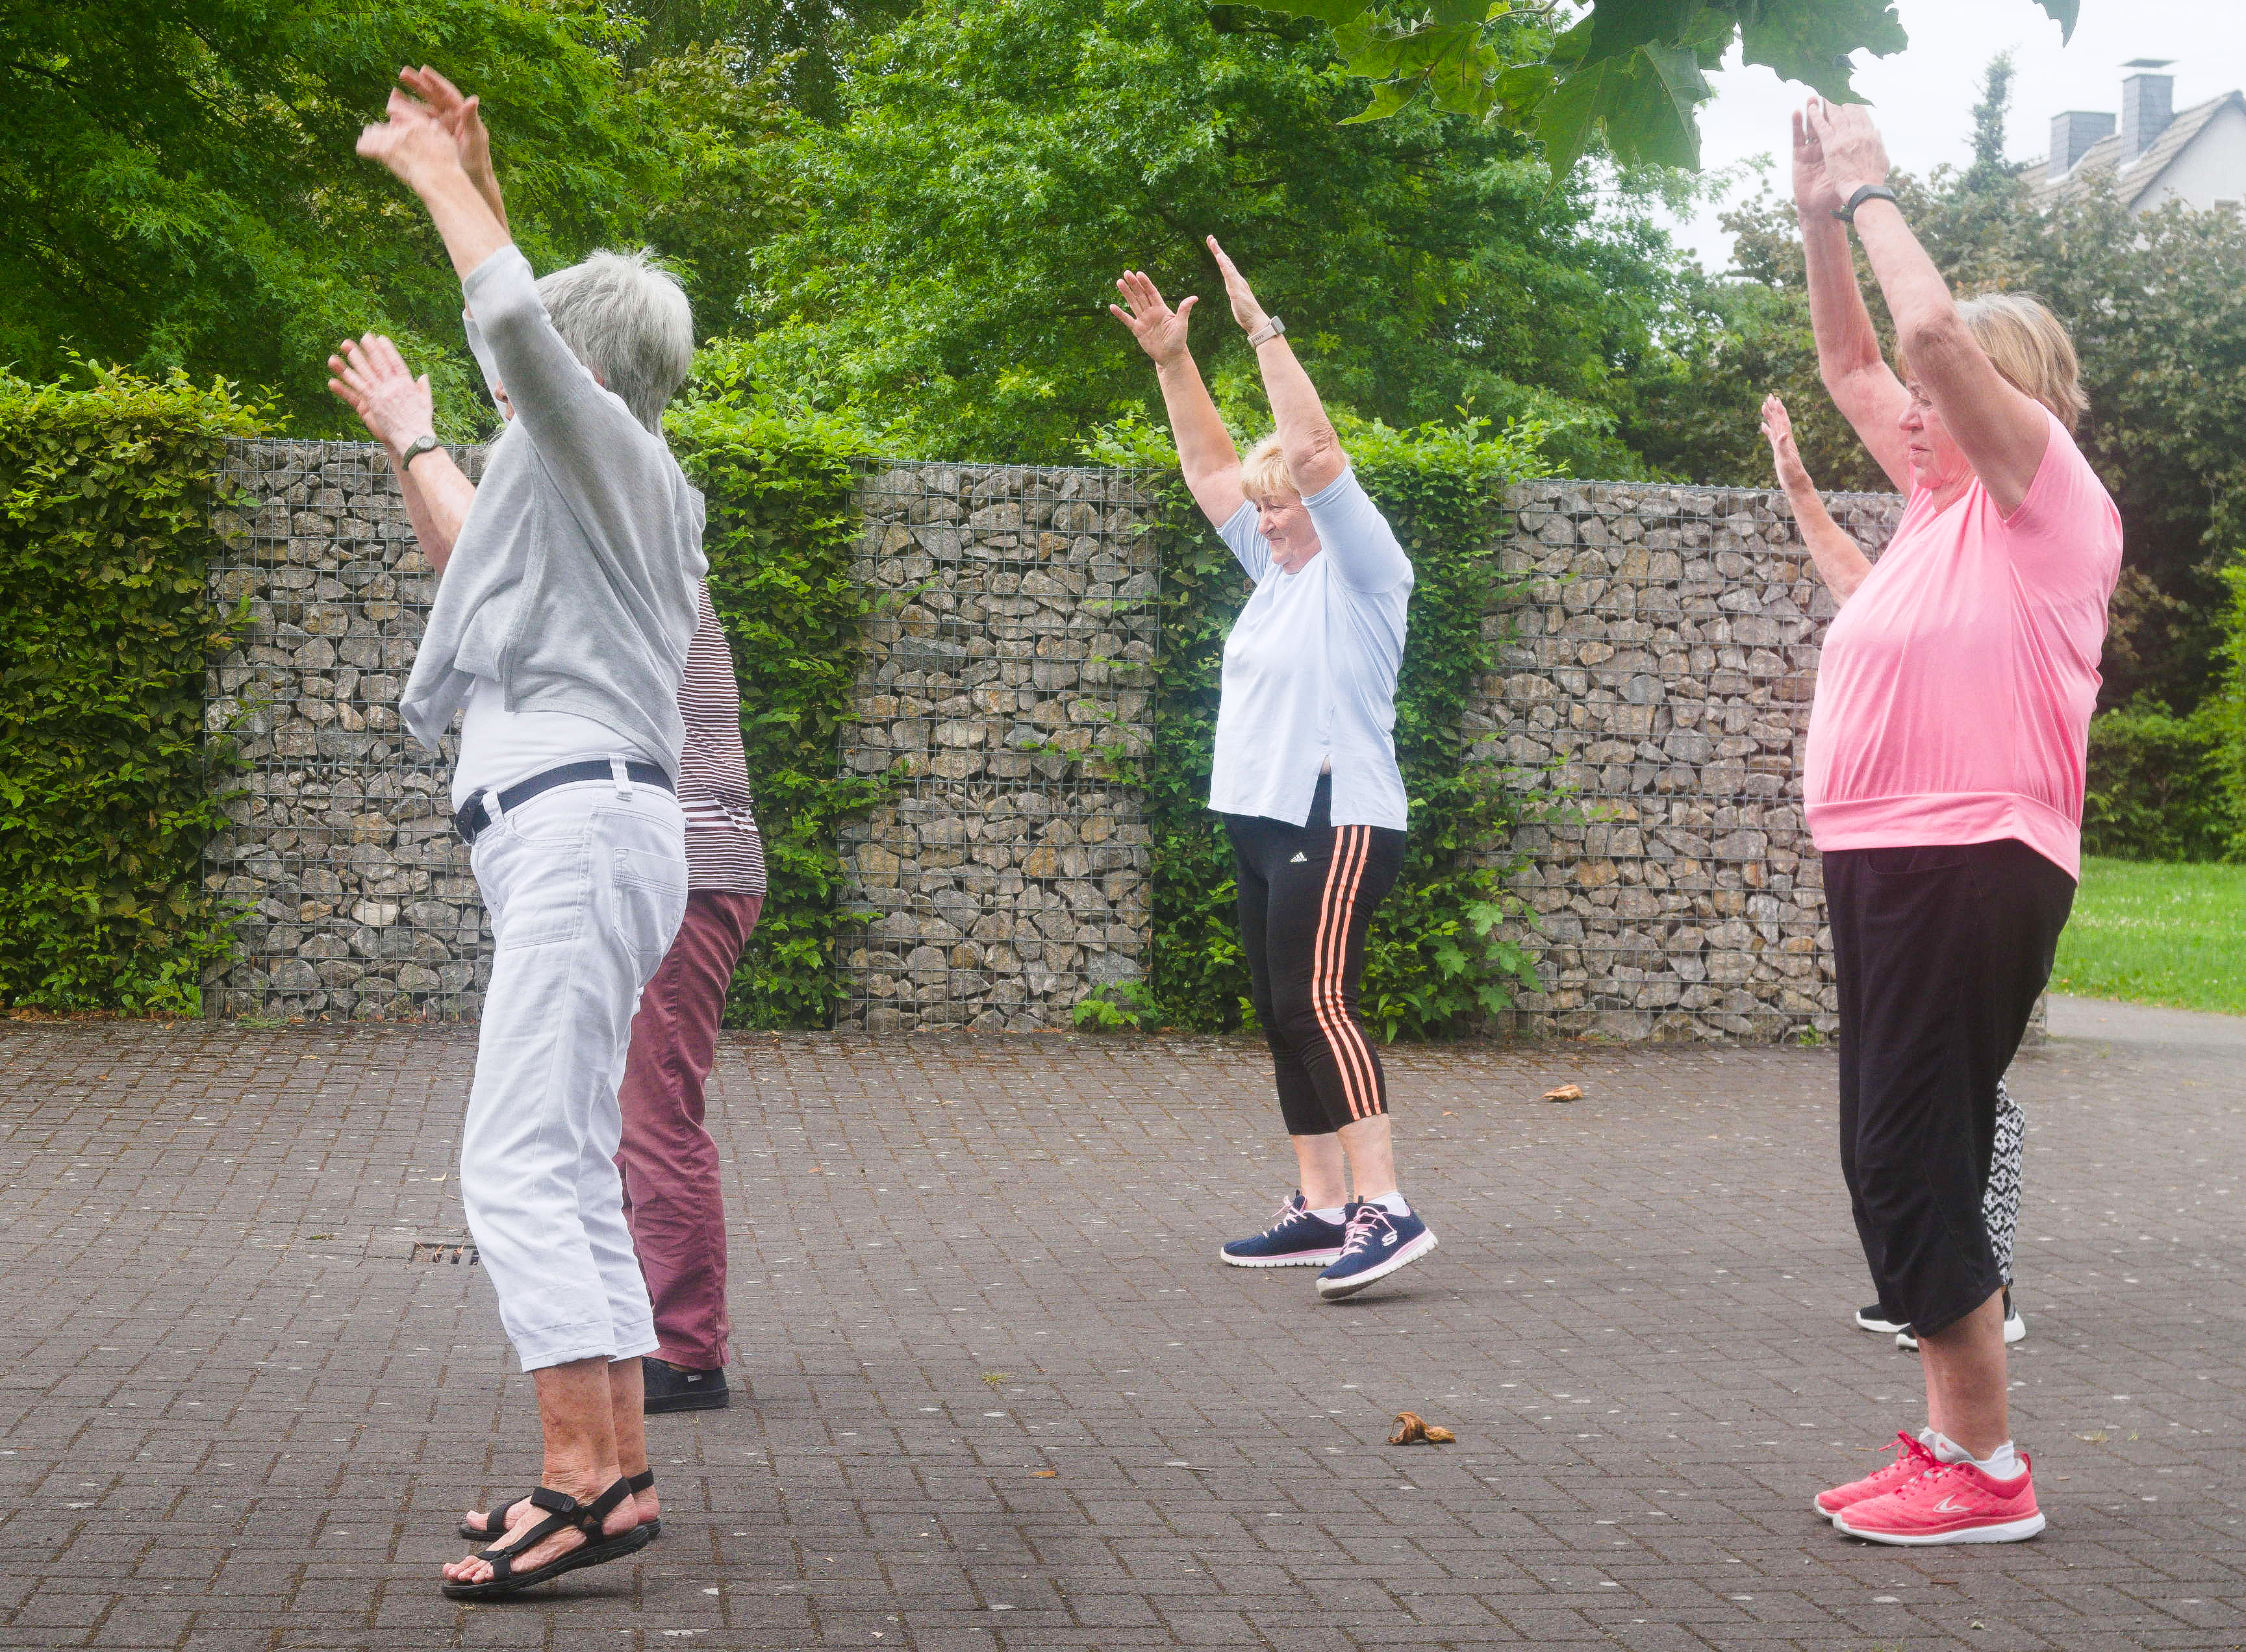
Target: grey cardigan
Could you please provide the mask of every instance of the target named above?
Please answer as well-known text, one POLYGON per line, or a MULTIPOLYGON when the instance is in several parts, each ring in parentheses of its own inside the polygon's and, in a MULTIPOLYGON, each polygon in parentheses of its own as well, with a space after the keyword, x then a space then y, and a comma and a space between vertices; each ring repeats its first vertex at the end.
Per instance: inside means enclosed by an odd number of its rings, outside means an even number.
POLYGON ((508 710, 566 712, 595 720, 659 757, 676 779, 684 731, 677 700, 698 616, 704 506, 665 445, 580 363, 552 324, 526 258, 511 244, 493 254, 462 282, 480 345, 508 394, 515 416, 489 452, 483 477, 440 583, 400 706, 403 720, 424 745, 434 751, 477 676, 497 682, 508 710))

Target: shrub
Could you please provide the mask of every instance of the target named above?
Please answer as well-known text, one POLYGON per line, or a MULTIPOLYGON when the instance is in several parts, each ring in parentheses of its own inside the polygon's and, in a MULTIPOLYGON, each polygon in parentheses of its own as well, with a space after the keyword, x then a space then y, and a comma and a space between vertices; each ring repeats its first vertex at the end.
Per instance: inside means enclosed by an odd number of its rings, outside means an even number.
POLYGON ((213 485, 227 438, 260 433, 266 410, 219 382, 201 389, 178 377, 159 383, 87 364, 92 385, 77 391, 0 377, 0 1003, 51 1009, 197 1014, 203 966, 226 955, 228 923, 203 891, 200 861, 206 839, 223 825, 230 748, 204 734, 205 667, 229 627, 207 593, 213 485))
POLYGON ((2139 861, 2210 861, 2227 858, 2234 846, 2217 719, 2222 708, 2218 697, 2190 717, 2178 717, 2159 703, 2142 703, 2100 715, 2091 724, 2082 844, 2086 853, 2139 861))

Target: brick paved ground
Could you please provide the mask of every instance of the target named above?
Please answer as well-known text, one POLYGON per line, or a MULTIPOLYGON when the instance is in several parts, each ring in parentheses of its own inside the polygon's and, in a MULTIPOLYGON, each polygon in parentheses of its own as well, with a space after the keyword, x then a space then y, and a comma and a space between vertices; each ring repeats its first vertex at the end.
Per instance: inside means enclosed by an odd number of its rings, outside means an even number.
POLYGON ((2015 1072, 2031 1120, 2017 1413, 2054 1522, 2040 1541, 2011 1548, 1912 1553, 1855 1546, 1812 1519, 1810 1494, 1863 1468, 1910 1410, 1916 1366, 1847 1321, 1865 1291, 1833 1164, 1829 1052, 1416 1050, 1392 1057, 1408 1179, 1445 1242, 1395 1288, 1322 1309, 1304 1272, 1245 1273, 1214 1264, 1216 1242, 1257 1222, 1288 1182, 1257 1051, 1237 1043, 739 1037, 724 1050, 718 1109, 732 1182, 740 1398, 732 1411, 656 1423, 667 1533, 643 1554, 510 1606, 462 1608, 433 1587, 458 1508, 528 1484, 534 1423, 528 1382, 508 1370, 481 1270, 404 1261, 412 1241, 459 1233, 450 1169, 472 1045, 457 1030, 0 1025, 0 1644, 48 1648, 895 1648, 1391 1647, 2213 1648, 2246 1645, 2246 1335, 2237 1256, 2246 1058, 2217 1038, 2059 1040, 2015 1072), (1453 1448, 1386 1447, 1390 1414, 1408 1406, 1458 1431, 1453 1448), (1589 1092, 1572 1107, 1535 1099, 1563 1078, 1589 1092))

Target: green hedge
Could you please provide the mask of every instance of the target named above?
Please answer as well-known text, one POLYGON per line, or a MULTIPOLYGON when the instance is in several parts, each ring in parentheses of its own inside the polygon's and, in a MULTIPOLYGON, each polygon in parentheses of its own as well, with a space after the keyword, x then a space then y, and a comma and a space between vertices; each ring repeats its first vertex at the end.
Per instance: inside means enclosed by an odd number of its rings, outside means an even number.
POLYGON ((860 628, 874 601, 848 571, 860 521, 853 500, 852 455, 865 451, 866 433, 854 425, 814 416, 789 418, 764 407, 720 398, 680 405, 666 421, 675 452, 708 503, 705 540, 712 601, 731 642, 742 692, 744 746, 771 879, 762 915, 728 995, 727 1026, 823 1028, 831 1024, 839 997, 835 944, 841 867, 835 846, 839 819, 881 796, 887 780, 836 778, 839 729, 850 714, 860 628))
POLYGON ((204 741, 204 669, 228 628, 206 591, 212 486, 227 438, 257 434, 264 411, 221 384, 156 383, 91 365, 92 386, 74 391, 0 378, 0 1003, 47 1009, 196 1014, 203 966, 226 955, 228 923, 204 894, 199 861, 205 840, 221 826, 231 758, 223 741, 204 741))
MULTIPOLYGON (((1371 925, 1361 1007, 1385 1038, 1449 1036, 1511 1004, 1515 985, 1535 985, 1534 959, 1500 928, 1522 910, 1502 887, 1516 863, 1505 851, 1528 799, 1486 766, 1467 765, 1463 716, 1477 678, 1493 668, 1496 629, 1487 622, 1508 589, 1494 553, 1503 527, 1503 488, 1540 471, 1540 430, 1473 423, 1400 432, 1376 424, 1348 424, 1341 432, 1363 484, 1387 515, 1415 566, 1408 644, 1399 684, 1396 742, 1412 813, 1401 877, 1371 925)), ((1174 479, 1162 482, 1162 630, 1154 707, 1154 751, 1145 775, 1154 839, 1152 1008, 1167 1023, 1204 1031, 1253 1025, 1248 974, 1238 941, 1230 850, 1207 802, 1223 640, 1249 591, 1236 562, 1174 479)), ((1102 454, 1144 461, 1164 458, 1159 440, 1139 432, 1102 454)))
POLYGON ((2176 717, 2157 703, 2109 711, 2093 719, 2089 733, 2087 787, 2082 819, 2085 853, 2138 861, 2192 862, 2225 860, 2243 846, 2226 775, 2222 700, 2219 696, 2190 717, 2176 717))

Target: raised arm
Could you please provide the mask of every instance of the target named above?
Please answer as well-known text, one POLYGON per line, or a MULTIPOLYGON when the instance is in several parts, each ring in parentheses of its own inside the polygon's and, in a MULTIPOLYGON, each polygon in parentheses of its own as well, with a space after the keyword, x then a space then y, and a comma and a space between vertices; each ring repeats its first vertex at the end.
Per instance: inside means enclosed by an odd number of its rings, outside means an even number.
POLYGON ((1199 372, 1187 342, 1188 316, 1198 298, 1189 296, 1173 311, 1146 273, 1127 270, 1116 283, 1129 309, 1110 303, 1111 313, 1126 326, 1156 367, 1185 481, 1198 505, 1212 523, 1221 527, 1247 502, 1240 486, 1240 456, 1199 372))
POLYGON ((424 104, 395 89, 389 96, 385 120, 365 126, 356 146, 359 155, 379 161, 416 193, 430 213, 456 272, 463 281, 497 252, 513 244, 504 224, 466 173, 454 137, 424 104))
POLYGON ((1895 486, 1907 493, 1910 486, 1908 445, 1900 423, 1909 396, 1886 361, 1869 312, 1859 288, 1847 227, 1833 214, 1847 201, 1831 178, 1816 131, 1800 111, 1792 117, 1794 197, 1802 233, 1813 324, 1821 378, 1835 404, 1895 486))
POLYGON ((1845 603, 1871 571, 1871 563, 1854 540, 1837 526, 1823 504, 1800 457, 1786 407, 1780 397, 1769 395, 1762 407, 1762 431, 1771 446, 1779 479, 1785 490, 1814 562, 1838 606, 1845 603))
MULTIPOLYGON (((1916 384, 1934 407, 1998 509, 2009 515, 2025 502, 2049 446, 2052 414, 2003 377, 1965 325, 1946 282, 1918 241, 1895 202, 1868 201, 1856 215, 1856 229, 1895 323, 1899 343, 1916 384)), ((1812 103, 1807 119, 1836 194, 1885 182, 1890 167, 1878 132, 1863 107, 1812 103)))
POLYGON ((1256 344, 1257 358, 1290 473, 1304 498, 1321 492, 1347 471, 1349 462, 1314 386, 1282 334, 1268 326, 1269 319, 1245 279, 1212 235, 1206 241, 1222 274, 1234 317, 1256 344))
POLYGON ((464 170, 505 231, 508 229, 508 221, 492 159, 488 132, 480 118, 480 98, 465 95, 445 76, 426 65, 400 71, 399 81, 425 104, 434 119, 452 135, 464 170))
POLYGON ((408 465, 402 458, 405 449, 423 436, 433 436, 432 398, 428 377, 414 377, 388 337, 370 333, 358 341, 345 340, 329 359, 329 389, 352 408, 372 435, 385 445, 403 493, 419 546, 434 570, 442 575, 476 490, 442 445, 419 454, 408 465))

